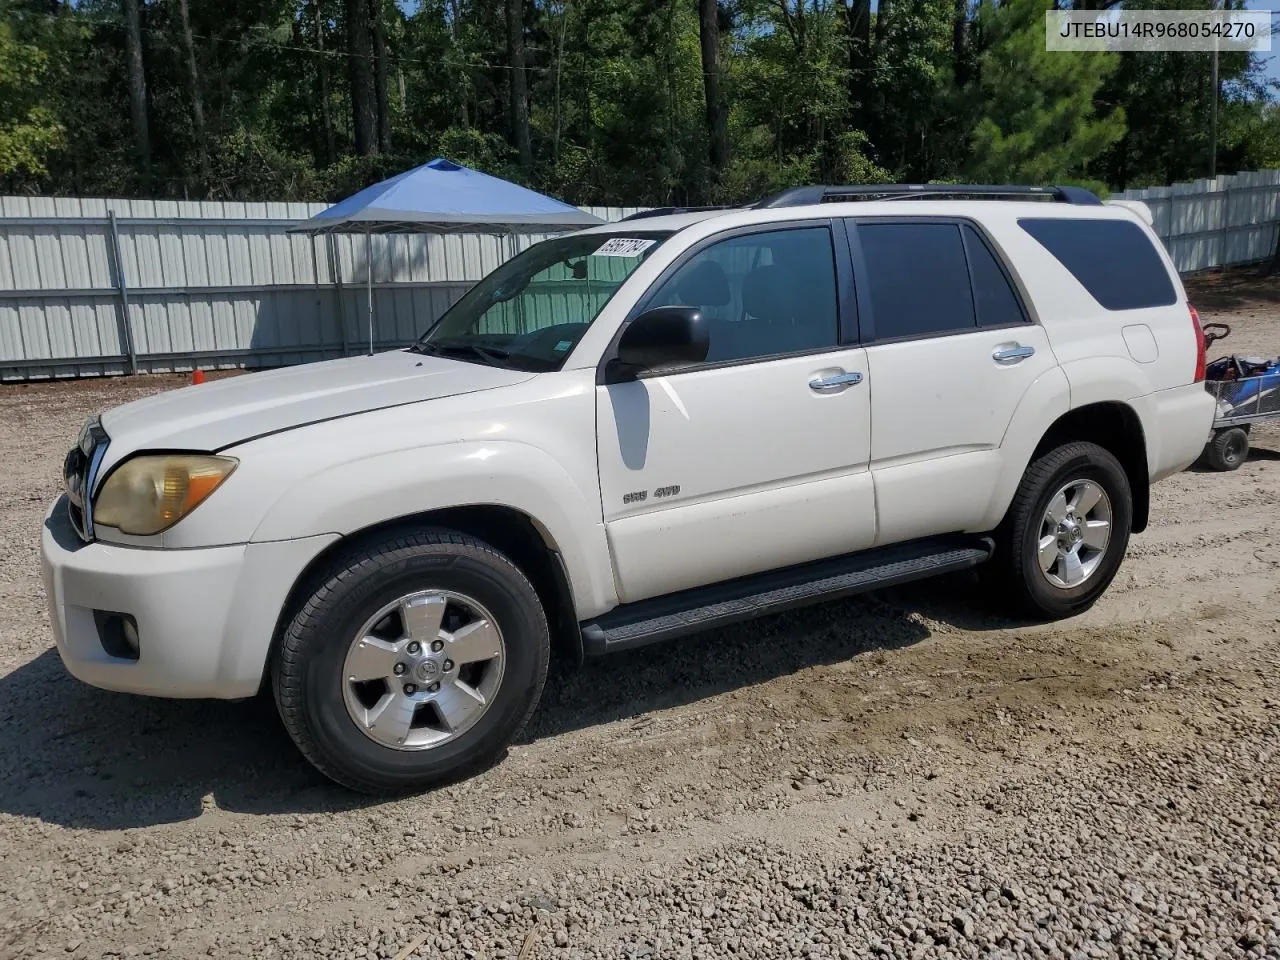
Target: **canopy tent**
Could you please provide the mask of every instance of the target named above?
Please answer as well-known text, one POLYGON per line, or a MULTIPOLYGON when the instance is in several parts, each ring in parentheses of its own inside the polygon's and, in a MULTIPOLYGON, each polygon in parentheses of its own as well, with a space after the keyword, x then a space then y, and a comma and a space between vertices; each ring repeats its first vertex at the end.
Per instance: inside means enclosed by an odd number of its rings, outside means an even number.
POLYGON ((506 234, 568 231, 602 223, 596 216, 513 183, 468 168, 440 157, 423 165, 365 189, 310 218, 293 231, 314 234, 337 233, 362 233, 366 235, 368 321, 371 354, 374 346, 372 233, 401 232, 481 232, 506 234))

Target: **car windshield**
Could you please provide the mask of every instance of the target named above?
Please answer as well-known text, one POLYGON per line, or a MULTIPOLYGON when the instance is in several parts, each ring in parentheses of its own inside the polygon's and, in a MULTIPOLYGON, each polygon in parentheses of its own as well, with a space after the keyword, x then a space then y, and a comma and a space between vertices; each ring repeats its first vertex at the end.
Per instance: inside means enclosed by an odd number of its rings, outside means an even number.
POLYGON ((625 233, 592 233, 571 235, 539 242, 497 268, 468 291, 409 349, 466 361, 542 372, 558 369, 620 285, 671 233, 667 232, 637 231, 625 233))

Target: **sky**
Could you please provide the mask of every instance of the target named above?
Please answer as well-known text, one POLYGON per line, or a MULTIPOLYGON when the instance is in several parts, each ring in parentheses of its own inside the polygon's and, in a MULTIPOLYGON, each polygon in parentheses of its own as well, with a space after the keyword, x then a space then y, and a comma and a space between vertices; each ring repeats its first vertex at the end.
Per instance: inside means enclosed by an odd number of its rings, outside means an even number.
MULTIPOLYGON (((1269 53, 1261 53, 1257 55, 1266 61, 1266 76, 1273 80, 1280 80, 1280 36, 1272 36, 1273 51, 1269 53)), ((1273 10, 1273 28, 1277 25, 1276 10, 1280 9, 1280 0, 1247 0, 1245 5, 1248 10, 1273 10)))

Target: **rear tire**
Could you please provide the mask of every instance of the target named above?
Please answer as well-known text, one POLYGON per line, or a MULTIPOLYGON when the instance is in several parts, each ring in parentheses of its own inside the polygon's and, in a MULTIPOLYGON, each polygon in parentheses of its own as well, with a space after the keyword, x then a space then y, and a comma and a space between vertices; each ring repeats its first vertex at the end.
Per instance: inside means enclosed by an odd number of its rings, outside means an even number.
POLYGON ((272 684, 281 720, 301 752, 322 773, 350 789, 369 794, 400 794, 460 779, 494 762, 525 725, 540 698, 549 662, 549 635, 545 616, 533 586, 509 559, 482 541, 446 529, 424 528, 397 533, 339 556, 319 577, 319 584, 288 623, 272 666, 272 684))
POLYGON ((1205 459, 1212 468, 1219 471, 1232 471, 1239 468, 1247 459, 1249 450, 1248 432, 1240 427, 1231 427, 1217 431, 1205 449, 1205 459))
POLYGON ((1124 469, 1112 454, 1094 443, 1076 442, 1053 449, 1029 465, 997 536, 997 549, 984 574, 1002 603, 1032 618, 1054 620, 1073 616, 1090 608, 1112 582, 1126 551, 1133 518, 1132 492, 1124 469))

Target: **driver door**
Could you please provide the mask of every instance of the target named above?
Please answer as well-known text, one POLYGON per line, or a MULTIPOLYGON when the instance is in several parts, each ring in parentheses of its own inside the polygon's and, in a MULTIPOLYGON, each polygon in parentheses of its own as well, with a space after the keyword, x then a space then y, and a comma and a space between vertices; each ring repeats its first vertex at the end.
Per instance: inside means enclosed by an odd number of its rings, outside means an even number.
POLYGON ((676 304, 700 307, 710 324, 710 349, 706 362, 661 375, 597 387, 598 457, 604 517, 620 599, 627 602, 869 547, 875 539, 874 496, 870 473, 870 388, 865 351, 857 345, 850 276, 836 265, 850 260, 826 221, 804 221, 723 233, 694 248, 659 280, 640 308, 676 304))

